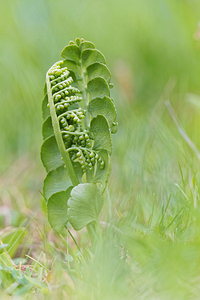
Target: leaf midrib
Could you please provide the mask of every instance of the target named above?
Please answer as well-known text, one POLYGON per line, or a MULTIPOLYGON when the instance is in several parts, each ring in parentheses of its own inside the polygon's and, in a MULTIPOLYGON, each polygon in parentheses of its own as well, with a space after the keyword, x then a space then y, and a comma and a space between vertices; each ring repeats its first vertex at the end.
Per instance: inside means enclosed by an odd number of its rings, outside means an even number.
POLYGON ((55 136, 59 150, 62 156, 64 163, 66 167, 66 170, 69 175, 74 186, 79 184, 79 182, 74 169, 68 152, 66 151, 65 146, 63 141, 59 124, 56 112, 52 95, 50 82, 49 79, 48 72, 46 76, 47 90, 48 98, 50 110, 50 114, 52 119, 52 123, 54 131, 55 136))

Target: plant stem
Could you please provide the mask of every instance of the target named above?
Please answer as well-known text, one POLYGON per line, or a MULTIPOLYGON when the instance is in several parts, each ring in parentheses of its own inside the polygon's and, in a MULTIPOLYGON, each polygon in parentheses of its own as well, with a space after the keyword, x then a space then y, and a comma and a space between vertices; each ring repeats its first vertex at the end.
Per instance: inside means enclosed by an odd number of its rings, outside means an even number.
POLYGON ((73 167, 69 154, 66 150, 65 147, 62 137, 60 127, 57 116, 55 108, 54 101, 52 96, 51 87, 48 74, 47 72, 46 79, 47 88, 48 98, 49 104, 51 117, 52 119, 52 123, 54 131, 55 136, 59 150, 61 154, 65 165, 67 169, 69 175, 71 179, 73 185, 75 186, 79 184, 79 182, 73 167))
POLYGON ((87 225, 87 227, 88 233, 90 237, 91 242, 93 247, 95 246, 97 238, 97 232, 96 228, 97 230, 96 225, 98 225, 94 222, 90 223, 87 225))
POLYGON ((65 227, 67 230, 70 236, 74 242, 80 252, 81 252, 81 250, 76 240, 68 228, 66 224, 65 227))
POLYGON ((73 252, 68 243, 65 239, 62 234, 59 234, 59 235, 63 242, 67 250, 67 254, 70 254, 75 260, 73 252))

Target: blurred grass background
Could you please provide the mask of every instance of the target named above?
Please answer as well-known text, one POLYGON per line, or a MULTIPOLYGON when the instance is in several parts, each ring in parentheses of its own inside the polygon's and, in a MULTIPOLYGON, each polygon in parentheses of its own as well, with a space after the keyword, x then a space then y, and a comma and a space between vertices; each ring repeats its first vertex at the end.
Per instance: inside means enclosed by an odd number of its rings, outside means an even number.
MULTIPOLYGON (((169 100, 174 108, 180 124, 200 150, 199 130, 200 126, 200 29, 198 25, 200 18, 200 2, 196 0, 126 0, 122 1, 106 0, 97 1, 87 0, 45 0, 13 0, 1 1, 0 20, 0 199, 0 228, 16 228, 23 223, 26 218, 32 221, 26 225, 27 235, 23 247, 19 246, 11 256, 24 258, 25 254, 29 254, 54 270, 53 278, 62 288, 57 292, 50 279, 49 289, 43 289, 36 284, 43 298, 50 290, 53 296, 56 292, 62 297, 70 294, 69 299, 119 299, 199 299, 200 251, 200 196, 199 191, 200 185, 199 160, 179 133, 165 105, 165 101, 169 100), (98 245, 92 259, 86 265, 75 262, 69 270, 60 258, 56 266, 52 262, 52 257, 56 256, 61 242, 54 236, 47 223, 47 219, 41 208, 41 198, 40 193, 44 172, 40 161, 41 129, 41 107, 45 74, 49 67, 60 58, 60 52, 68 42, 77 37, 83 37, 94 42, 97 48, 104 53, 112 73, 115 86, 112 92, 118 111, 119 131, 113 138, 113 168, 110 181, 110 188, 112 204, 112 223, 120 232, 119 237, 112 228, 108 230, 98 245), (62 279, 58 276, 67 269, 62 279)), ((84 233, 78 237, 81 247, 87 247, 87 238, 84 233)), ((102 221, 107 219, 107 204, 102 214, 102 221)), ((61 250, 62 258, 66 250, 61 250)))
POLYGON ((93 41, 96 45, 105 55, 112 71, 120 81, 121 87, 124 91, 123 97, 119 93, 117 84, 115 89, 116 99, 123 107, 128 104, 132 107, 137 102, 145 109, 157 101, 169 79, 173 78, 176 82, 176 89, 182 103, 187 92, 198 93, 200 89, 199 84, 200 54, 198 41, 194 39, 197 29, 199 14, 199 6, 198 1, 147 1, 133 1, 115 2, 111 0, 98 2, 88 0, 84 1, 49 1, 37 0, 33 1, 16 1, 7 3, 1 2, 1 43, 0 50, 1 76, 0 80, 1 98, 0 124, 3 129, 0 133, 1 145, 0 153, 4 163, 0 165, 3 170, 18 157, 27 152, 38 154, 38 146, 40 142, 41 114, 40 110, 42 94, 42 88, 46 70, 51 66, 53 62, 59 59, 61 50, 70 40, 80 36, 93 41))

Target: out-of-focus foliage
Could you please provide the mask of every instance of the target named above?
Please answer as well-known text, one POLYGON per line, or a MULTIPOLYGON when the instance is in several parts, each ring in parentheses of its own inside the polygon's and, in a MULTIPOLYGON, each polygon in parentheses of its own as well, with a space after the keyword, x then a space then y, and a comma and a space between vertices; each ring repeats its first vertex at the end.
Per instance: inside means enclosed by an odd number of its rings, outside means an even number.
POLYGON ((128 100, 132 103, 139 102, 144 108, 156 102, 168 80, 172 78, 177 82, 176 89, 184 94, 188 92, 199 92, 200 53, 199 46, 197 29, 200 7, 199 1, 150 0, 148 2, 144 0, 138 1, 133 0, 117 1, 112 0, 100 1, 85 0, 69 1, 37 0, 33 2, 28 0, 1 2, 0 35, 1 42, 0 47, 0 86, 1 94, 0 103, 1 107, 0 114, 0 137, 1 143, 0 156, 6 164, 1 164, 0 169, 5 169, 7 164, 23 153, 29 151, 34 152, 38 160, 38 145, 41 139, 40 130, 41 117, 40 106, 42 95, 42 85, 45 72, 53 62, 59 58, 57 54, 67 41, 77 36, 83 36, 87 39, 92 40, 105 54, 109 65, 115 73, 120 87, 116 85, 115 92, 121 105, 128 105, 124 100, 128 100), (122 95, 119 94, 119 87, 122 91, 122 95))

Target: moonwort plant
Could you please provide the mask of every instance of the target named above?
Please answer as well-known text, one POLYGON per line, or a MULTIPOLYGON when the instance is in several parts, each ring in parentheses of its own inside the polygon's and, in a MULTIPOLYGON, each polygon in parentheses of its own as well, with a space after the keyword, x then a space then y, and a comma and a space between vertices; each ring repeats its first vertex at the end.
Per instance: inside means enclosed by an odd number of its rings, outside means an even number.
POLYGON ((106 193, 110 169, 110 158, 112 150, 112 146, 111 133, 115 133, 117 128, 116 117, 116 110, 113 101, 110 96, 111 81, 111 75, 109 70, 106 65, 105 58, 101 52, 96 49, 93 43, 77 38, 76 41, 70 41, 68 46, 64 48, 61 54, 63 59, 55 63, 47 72, 44 92, 45 94, 42 106, 44 120, 42 130, 44 140, 41 149, 41 159, 47 172, 43 187, 43 194, 46 201, 49 221, 52 227, 55 231, 60 233, 70 223, 75 230, 79 230, 87 226, 89 234, 94 235, 95 228, 98 223, 99 214, 102 208, 106 193))

